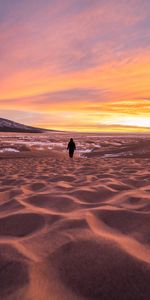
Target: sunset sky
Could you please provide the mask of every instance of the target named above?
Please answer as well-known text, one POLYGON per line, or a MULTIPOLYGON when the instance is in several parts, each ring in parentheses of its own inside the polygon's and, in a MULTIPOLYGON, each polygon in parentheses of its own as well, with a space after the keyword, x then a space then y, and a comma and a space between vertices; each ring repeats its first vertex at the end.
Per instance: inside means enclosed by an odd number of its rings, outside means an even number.
POLYGON ((6 118, 29 125, 53 129, 85 131, 150 131, 150 0, 0 0, 0 117, 6 118))

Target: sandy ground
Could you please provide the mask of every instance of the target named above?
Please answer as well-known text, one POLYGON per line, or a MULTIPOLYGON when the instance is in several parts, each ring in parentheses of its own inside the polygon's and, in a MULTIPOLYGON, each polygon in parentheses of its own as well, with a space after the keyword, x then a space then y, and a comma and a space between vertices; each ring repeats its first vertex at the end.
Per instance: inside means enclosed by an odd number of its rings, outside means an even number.
POLYGON ((29 300, 33 299, 40 300, 80 300, 87 299, 122 300, 150 300, 150 159, 105 158, 75 158, 72 162, 65 154, 47 155, 41 157, 27 157, 0 159, 0 300, 29 300))

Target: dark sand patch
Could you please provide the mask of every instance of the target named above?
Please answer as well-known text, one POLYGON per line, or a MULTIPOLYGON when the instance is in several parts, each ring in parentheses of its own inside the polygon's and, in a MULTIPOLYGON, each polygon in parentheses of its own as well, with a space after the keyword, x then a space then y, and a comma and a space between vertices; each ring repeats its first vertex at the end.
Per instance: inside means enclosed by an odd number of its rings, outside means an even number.
POLYGON ((21 262, 15 261, 5 260, 0 257, 0 297, 3 297, 10 294, 23 287, 29 283, 28 272, 28 270, 27 265, 21 262))
MULTIPOLYGON (((101 219, 104 223, 111 227, 121 231, 123 233, 128 233, 137 231, 139 232, 144 231, 147 227, 147 231, 149 227, 150 229, 150 215, 145 213, 123 210, 102 210, 95 211, 95 215, 101 219)), ((150 231, 149 229, 149 233, 150 235, 150 231)))
POLYGON ((23 192, 21 189, 17 188, 10 191, 10 198, 16 197, 21 195, 23 192))
POLYGON ((141 243, 149 245, 150 243, 150 214, 138 212, 123 210, 105 210, 101 209, 103 210, 98 210, 94 212, 95 216, 97 217, 107 225, 111 228, 113 228, 119 232, 119 231, 125 235, 129 235, 133 237, 141 243))
POLYGON ((71 289, 74 293, 87 299, 93 299, 98 300, 102 299, 109 300, 148 300, 150 297, 150 266, 130 256, 120 249, 115 245, 102 240, 98 243, 94 241, 87 240, 87 241, 81 240, 79 241, 71 242, 63 246, 49 257, 50 262, 56 270, 60 279, 68 289, 71 289))
POLYGON ((29 197, 25 200, 33 205, 43 208, 46 208, 54 211, 55 212, 70 212, 73 210, 78 208, 78 204, 68 197, 58 196, 50 194, 37 194, 37 195, 29 197))
POLYGON ((19 202, 14 199, 11 200, 4 203, 3 202, 1 206, 0 204, 0 212, 3 213, 1 212, 6 212, 11 213, 12 211, 16 211, 20 209, 23 209, 24 207, 25 206, 19 203, 19 202))
POLYGON ((82 190, 77 190, 74 192, 70 194, 73 195, 77 197, 81 200, 86 203, 99 203, 109 199, 110 198, 115 195, 115 191, 110 190, 109 188, 102 187, 94 191, 82 190))
POLYGON ((28 269, 26 261, 25 263, 25 258, 23 261, 23 256, 21 255, 14 249, 11 246, 3 245, 1 246, 0 247, 0 300, 2 296, 3 297, 5 297, 3 299, 10 294, 17 291, 17 290, 22 288, 26 286, 29 282, 28 269))
POLYGON ((88 224, 85 219, 73 220, 74 219, 70 220, 65 220, 60 223, 59 224, 58 226, 60 230, 74 230, 79 229, 83 230, 84 229, 89 228, 88 224))
POLYGON ((29 213, 31 214, 28 213, 24 214, 17 214, 6 217, 0 219, 0 235, 3 236, 8 236, 23 237, 28 235, 40 229, 44 226, 45 222, 45 221, 44 217, 39 214, 29 213))
POLYGON ((34 192, 35 191, 36 192, 37 191, 44 190, 42 189, 46 188, 46 184, 39 182, 35 182, 31 184, 30 184, 28 188, 30 188, 28 189, 34 192))
POLYGON ((15 185, 16 179, 11 178, 7 178, 7 179, 2 180, 2 185, 6 185, 7 186, 12 185, 13 187, 14 183, 15 185))
POLYGON ((128 199, 126 199, 124 207, 125 206, 126 208, 129 203, 130 207, 133 207, 134 210, 134 207, 136 211, 137 210, 149 212, 150 208, 150 203, 149 199, 142 197, 128 197, 128 199))

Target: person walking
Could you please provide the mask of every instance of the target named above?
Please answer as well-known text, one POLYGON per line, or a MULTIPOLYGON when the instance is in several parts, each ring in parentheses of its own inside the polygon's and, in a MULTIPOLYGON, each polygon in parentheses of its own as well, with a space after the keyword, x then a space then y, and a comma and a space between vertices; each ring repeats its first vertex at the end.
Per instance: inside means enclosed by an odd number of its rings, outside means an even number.
POLYGON ((76 146, 74 140, 71 138, 68 144, 67 149, 68 151, 69 149, 69 157, 72 158, 73 158, 74 152, 75 149, 76 151, 76 146))

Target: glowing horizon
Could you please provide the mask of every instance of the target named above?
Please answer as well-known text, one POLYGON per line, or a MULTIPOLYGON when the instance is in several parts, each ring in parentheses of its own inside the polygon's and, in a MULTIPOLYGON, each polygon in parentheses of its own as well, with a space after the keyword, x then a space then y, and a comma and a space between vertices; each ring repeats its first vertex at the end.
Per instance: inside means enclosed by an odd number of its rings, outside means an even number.
POLYGON ((0 49, 1 55, 0 108, 1 112, 0 117, 11 119, 18 122, 33 126, 51 129, 63 130, 100 132, 104 131, 137 132, 150 132, 150 29, 150 0, 134 0, 128 1, 110 0, 106 1, 102 0, 54 0, 26 0, 18 1, 7 0, 1 5, 0 18, 0 49))

